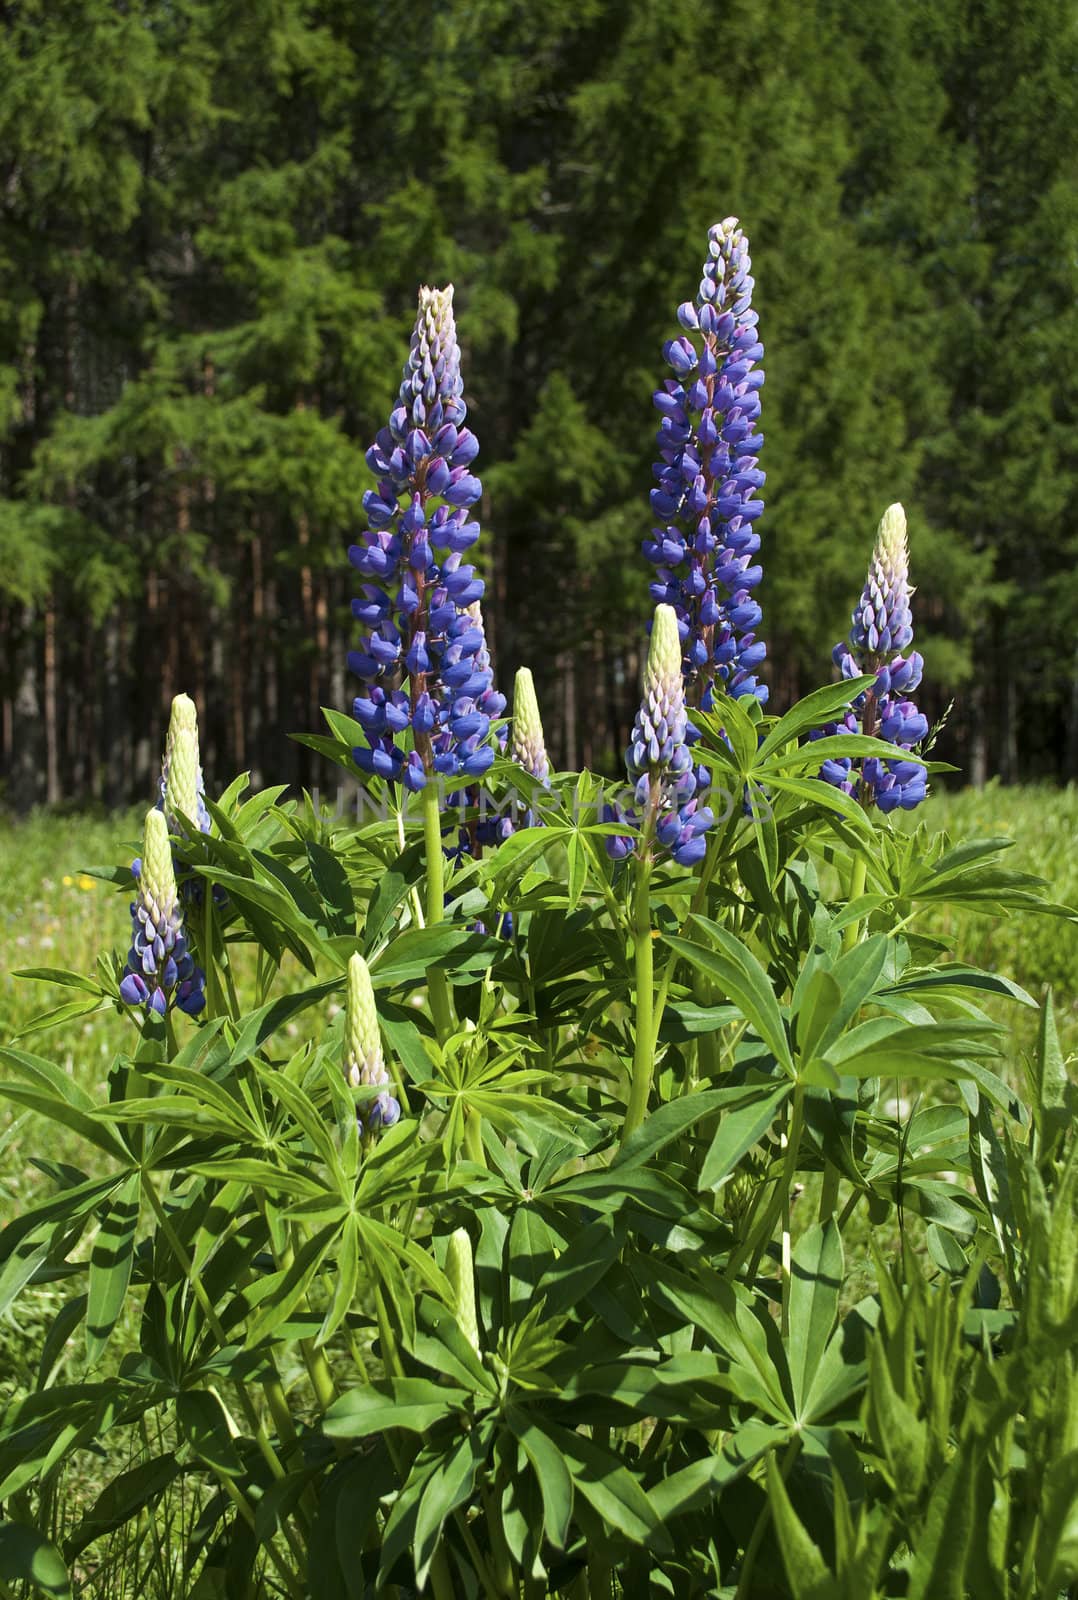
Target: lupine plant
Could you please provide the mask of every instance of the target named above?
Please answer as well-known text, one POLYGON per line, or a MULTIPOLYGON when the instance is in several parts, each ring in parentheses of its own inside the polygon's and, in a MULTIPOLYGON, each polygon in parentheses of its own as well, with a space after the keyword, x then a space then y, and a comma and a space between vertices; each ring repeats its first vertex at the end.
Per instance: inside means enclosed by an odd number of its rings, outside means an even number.
MULTIPOLYGON (((919 753, 904 517, 887 512, 839 678, 778 715, 766 711, 756 601, 760 367, 746 240, 731 218, 712 231, 698 296, 682 305, 662 391, 650 646, 624 780, 553 769, 530 675, 521 673, 505 729, 469 564, 478 494, 450 290, 423 289, 398 404, 367 457, 375 480, 350 557, 360 576, 353 716, 328 708, 329 733, 299 736, 362 783, 368 805, 355 820, 239 778, 212 799, 201 784, 191 701, 176 703, 160 802, 147 816, 128 959, 104 952, 93 975, 36 968, 29 976, 74 989, 81 1017, 116 1007, 131 1033, 99 1092, 21 1038, 0 1046, 8 1102, 39 1120, 41 1194, 0 1232, 0 1310, 50 1307, 35 1383, 6 1395, 0 1417, 0 1594, 504 1600, 661 1595, 720 1600, 1060 1600, 1078 1584, 1077 1098, 1056 1038, 1051 996, 1036 998, 921 931, 925 913, 1030 911, 1075 920, 1035 879, 1005 869, 1003 840, 952 841, 899 823, 932 767, 919 753), (1027 1063, 1007 1059, 1007 1009, 1040 1007, 1039 1046, 1027 1063)), ((94 869, 129 895, 128 866, 94 869)))

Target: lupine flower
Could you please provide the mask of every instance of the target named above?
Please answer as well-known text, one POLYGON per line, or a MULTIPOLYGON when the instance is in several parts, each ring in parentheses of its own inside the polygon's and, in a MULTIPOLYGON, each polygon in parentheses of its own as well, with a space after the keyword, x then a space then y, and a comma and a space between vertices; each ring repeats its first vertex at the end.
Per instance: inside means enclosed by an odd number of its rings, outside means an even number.
POLYGON ((385 1065, 377 1012, 370 975, 364 958, 357 951, 350 959, 347 972, 344 1061, 345 1078, 351 1087, 372 1086, 380 1091, 369 1101, 365 1102, 359 1114, 360 1130, 371 1135, 396 1123, 400 1115, 400 1104, 385 1086, 391 1083, 385 1065))
MULTIPOLYGON (((715 819, 708 808, 700 806, 696 797, 698 782, 689 748, 678 618, 672 606, 659 605, 655 612, 645 673, 643 699, 634 724, 626 761, 629 776, 635 782, 634 809, 622 818, 608 806, 605 820, 630 821, 638 828, 653 826, 655 839, 680 865, 691 866, 702 860, 706 847, 704 835, 715 819)), ((636 847, 636 840, 629 834, 608 837, 607 848, 613 859, 622 859, 636 847)))
MULTIPOLYGON (((919 652, 908 650, 913 638, 907 538, 904 508, 896 502, 887 509, 881 520, 866 582, 852 621, 849 639, 834 646, 833 659, 845 680, 873 672, 877 682, 855 700, 841 722, 830 724, 814 736, 854 731, 874 736, 907 751, 920 743, 928 733, 928 721, 905 693, 918 687, 924 664, 919 652)), ((927 796, 925 768, 910 760, 869 758, 855 767, 849 757, 825 761, 819 776, 869 805, 874 803, 885 813, 897 808, 912 809, 927 796)))
POLYGON ((204 799, 204 783, 200 760, 196 709, 193 701, 184 693, 173 698, 160 784, 161 803, 171 833, 178 833, 180 829, 178 817, 182 815, 195 822, 204 834, 211 830, 211 821, 204 799))
POLYGON ((757 462, 764 440, 756 431, 764 373, 756 366, 763 354, 751 301, 754 284, 747 241, 735 218, 730 217, 710 230, 708 256, 695 300, 682 303, 677 314, 683 334, 665 344, 663 353, 674 374, 653 397, 661 416, 651 507, 660 522, 642 548, 657 569, 651 588, 652 598, 676 609, 690 702, 710 711, 716 680, 732 696, 754 695, 764 704, 769 691, 756 677, 767 647, 754 636, 762 613, 752 594, 763 573, 754 559, 761 543, 754 525, 765 507, 756 494, 766 479, 757 462))
POLYGON ((360 769, 420 790, 434 774, 466 781, 480 777, 495 759, 489 724, 504 708, 504 699, 493 692, 489 660, 482 664, 485 639, 468 610, 484 593, 483 581, 463 559, 481 532, 469 509, 480 499, 481 483, 469 469, 478 451, 478 440, 463 424, 466 414, 450 288, 421 288, 417 319, 396 407, 365 457, 380 481, 362 497, 368 528, 348 551, 351 562, 368 581, 352 610, 366 631, 361 647, 349 654, 349 666, 366 685, 353 706, 368 742, 353 752, 360 769), (405 749, 402 736, 410 729, 413 749, 405 749))
POLYGON ((514 686, 513 709, 510 751, 513 761, 543 785, 549 784, 549 763, 545 745, 543 729, 531 671, 524 666, 517 670, 514 686))
POLYGON ((194 1016, 205 1004, 204 975, 188 953, 173 865, 167 822, 161 810, 155 808, 147 814, 144 831, 143 853, 139 865, 136 900, 130 904, 134 935, 119 993, 126 1004, 142 1006, 163 1017, 171 1004, 194 1016))

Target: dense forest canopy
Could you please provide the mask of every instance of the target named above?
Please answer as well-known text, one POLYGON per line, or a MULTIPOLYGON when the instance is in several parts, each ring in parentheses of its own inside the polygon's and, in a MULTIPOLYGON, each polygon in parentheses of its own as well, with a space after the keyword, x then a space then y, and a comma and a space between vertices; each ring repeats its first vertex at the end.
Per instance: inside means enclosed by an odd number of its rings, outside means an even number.
POLYGON ((419 282, 454 282, 471 420, 481 440, 488 627, 502 684, 522 661, 533 667, 552 745, 562 760, 612 769, 632 718, 650 573, 639 546, 649 530, 655 389, 678 302, 694 294, 710 223, 737 214, 751 240, 766 367, 763 624, 775 707, 830 675, 830 645, 845 632, 881 511, 896 498, 908 507, 925 710, 935 719, 956 702, 936 752, 978 777, 1073 776, 1078 769, 1078 455, 1074 430, 1078 375, 1078 32, 1072 0, 776 0, 748 10, 716 0, 470 0, 392 7, 374 0, 15 0, 0 7, 0 790, 10 802, 131 798, 148 790, 171 695, 185 688, 200 702, 211 783, 244 766, 265 777, 320 784, 329 775, 287 733, 318 729, 320 704, 348 707, 351 573, 345 555, 370 478, 363 456, 398 383, 419 282))

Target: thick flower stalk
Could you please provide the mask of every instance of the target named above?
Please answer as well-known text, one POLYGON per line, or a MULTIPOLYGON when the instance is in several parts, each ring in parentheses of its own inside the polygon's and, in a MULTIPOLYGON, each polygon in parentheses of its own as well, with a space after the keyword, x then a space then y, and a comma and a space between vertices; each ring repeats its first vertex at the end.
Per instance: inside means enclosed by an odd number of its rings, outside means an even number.
MULTIPOLYGON (((883 739, 903 750, 911 750, 927 736, 928 721, 907 694, 920 684, 924 662, 918 652, 909 650, 913 634, 906 520, 902 505, 895 503, 888 508, 881 520, 865 586, 853 616, 849 639, 834 646, 833 659, 845 680, 873 672, 876 683, 855 699, 841 723, 830 724, 816 736, 853 731, 883 739)), ((875 804, 885 813, 899 808, 914 809, 926 796, 926 776, 924 766, 900 758, 889 760, 872 757, 856 765, 848 758, 828 760, 819 776, 867 805, 875 804)))
POLYGON ((147 814, 144 831, 143 853, 139 865, 136 900, 130 904, 134 935, 119 993, 126 1004, 144 1007, 163 1018, 172 1004, 193 1016, 205 1005, 204 975, 188 954, 181 907, 174 873, 168 828, 163 812, 155 808, 147 814))
POLYGON ((367 580, 352 612, 365 629, 360 648, 349 653, 349 666, 365 684, 353 706, 368 742, 353 752, 359 768, 420 791, 434 775, 467 781, 482 776, 495 757, 489 726, 506 704, 493 688, 482 628, 475 625, 469 609, 483 594, 484 582, 464 559, 481 531, 469 509, 480 499, 481 482, 469 469, 479 449, 475 435, 463 425, 466 414, 450 288, 421 288, 417 319, 396 407, 365 457, 380 481, 362 499, 369 527, 349 550, 350 561, 367 580))
POLYGON ((754 634, 762 615, 753 593, 763 574, 755 558, 761 543, 754 525, 765 507, 756 494, 766 481, 758 460, 764 437, 756 431, 764 373, 757 365, 763 354, 751 301, 753 287, 748 242, 732 216, 710 230, 708 256, 695 300, 682 303, 677 314, 683 334, 665 344, 663 353, 674 374, 653 397, 661 416, 651 507, 660 522, 642 548, 657 569, 650 591, 654 599, 676 609, 690 704, 710 710, 716 683, 733 696, 753 695, 765 703, 769 691, 756 677, 767 648, 754 634))
POLYGON ((211 828, 211 820, 204 799, 205 790, 200 758, 196 707, 188 695, 180 694, 173 698, 160 784, 161 803, 171 833, 181 832, 180 815, 196 823, 201 832, 208 833, 211 828))
POLYGON ((385 1065, 378 1018, 370 975, 364 958, 357 951, 350 959, 347 971, 345 1023, 344 1070, 350 1087, 375 1087, 379 1092, 362 1106, 359 1116, 360 1131, 371 1135, 396 1123, 400 1115, 400 1105, 388 1089, 390 1081, 385 1065))
POLYGON ((626 820, 636 825, 636 835, 609 836, 606 848, 616 860, 639 848, 650 852, 652 839, 682 866, 696 865, 707 850, 704 835, 714 820, 711 810, 700 805, 697 793, 699 782, 690 751, 678 618, 673 607, 664 604, 655 608, 641 702, 625 759, 629 776, 634 783, 634 807, 622 818, 607 808, 607 820, 626 820))

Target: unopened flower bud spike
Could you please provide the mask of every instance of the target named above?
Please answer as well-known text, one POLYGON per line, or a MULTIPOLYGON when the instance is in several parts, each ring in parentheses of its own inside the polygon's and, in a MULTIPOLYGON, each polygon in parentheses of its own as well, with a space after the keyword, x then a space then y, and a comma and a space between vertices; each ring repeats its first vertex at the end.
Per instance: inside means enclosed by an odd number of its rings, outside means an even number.
POLYGON ((396 1123, 400 1116, 400 1104, 389 1091, 390 1078, 386 1068, 375 1000, 369 970, 363 956, 357 952, 350 957, 347 973, 345 1017, 344 1072, 347 1083, 353 1088, 374 1087, 379 1091, 374 1097, 363 1101, 357 1115, 361 1134, 368 1139, 396 1123))

